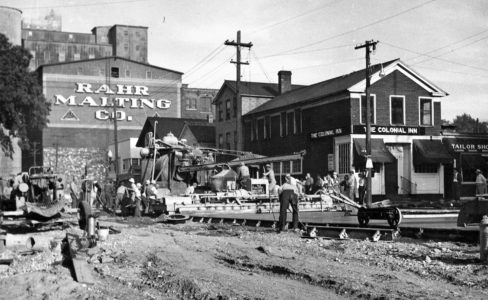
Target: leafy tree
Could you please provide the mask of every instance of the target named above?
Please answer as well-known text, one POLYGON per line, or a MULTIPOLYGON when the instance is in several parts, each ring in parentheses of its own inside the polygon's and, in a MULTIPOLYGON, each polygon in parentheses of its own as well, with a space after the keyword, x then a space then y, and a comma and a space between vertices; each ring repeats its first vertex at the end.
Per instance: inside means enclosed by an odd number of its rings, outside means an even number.
POLYGON ((47 117, 50 111, 50 103, 47 102, 42 92, 42 87, 39 83, 37 73, 28 71, 29 63, 32 57, 31 54, 20 46, 13 46, 5 35, 0 34, 0 142, 2 150, 7 154, 11 156, 13 152, 12 138, 19 137, 19 145, 22 149, 29 150, 29 143, 28 134, 29 132, 42 130, 48 122, 47 117))
POLYGON ((465 113, 463 114, 454 118, 453 123, 456 127, 457 132, 469 133, 488 133, 488 123, 486 122, 479 122, 468 114, 465 113))

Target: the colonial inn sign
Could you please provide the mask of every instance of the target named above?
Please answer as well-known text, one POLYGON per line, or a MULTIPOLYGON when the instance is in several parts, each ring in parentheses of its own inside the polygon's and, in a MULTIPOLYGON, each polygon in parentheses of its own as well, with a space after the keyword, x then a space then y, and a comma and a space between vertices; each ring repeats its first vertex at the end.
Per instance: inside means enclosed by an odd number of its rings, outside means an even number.
MULTIPOLYGON (((59 94, 54 95, 55 100, 54 105, 82 106, 106 108, 108 109, 100 109, 95 112, 95 118, 99 120, 108 120, 113 118, 113 110, 107 108, 113 108, 114 102, 117 108, 144 109, 161 109, 165 110, 171 107, 171 101, 166 99, 155 99, 144 96, 149 96, 148 87, 135 85, 127 85, 117 84, 116 89, 112 89, 109 85, 105 84, 95 87, 88 83, 76 83, 76 87, 75 92, 79 94, 93 94, 98 96, 89 95, 79 98, 75 95, 71 95, 67 98, 59 94)), ((124 110, 117 110, 117 120, 123 120, 132 121, 132 116, 127 115, 124 110)))

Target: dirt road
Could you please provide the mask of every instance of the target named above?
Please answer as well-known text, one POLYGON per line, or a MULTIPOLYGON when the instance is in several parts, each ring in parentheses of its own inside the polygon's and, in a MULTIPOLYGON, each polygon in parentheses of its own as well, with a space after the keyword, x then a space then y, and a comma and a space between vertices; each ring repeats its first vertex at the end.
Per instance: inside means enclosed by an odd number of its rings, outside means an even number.
MULTIPOLYGON (((349 240, 304 239, 296 232, 277 234, 268 229, 223 225, 191 223, 176 225, 168 225, 144 218, 140 220, 118 218, 105 220, 105 224, 117 227, 122 233, 110 235, 107 241, 98 243, 97 247, 90 250, 89 266, 96 280, 95 285, 82 285, 72 279, 68 263, 64 262, 59 246, 53 243, 52 250, 46 249, 37 253, 21 253, 22 249, 4 249, 1 256, 15 258, 11 266, 0 266, 0 299, 357 299, 488 299, 488 267, 480 263, 478 246, 458 243, 441 243, 401 239, 394 242, 377 242, 349 240)), ((59 230, 39 233, 59 241, 66 235, 66 230, 59 230)), ((82 233, 74 227, 67 230, 71 232, 82 233)))

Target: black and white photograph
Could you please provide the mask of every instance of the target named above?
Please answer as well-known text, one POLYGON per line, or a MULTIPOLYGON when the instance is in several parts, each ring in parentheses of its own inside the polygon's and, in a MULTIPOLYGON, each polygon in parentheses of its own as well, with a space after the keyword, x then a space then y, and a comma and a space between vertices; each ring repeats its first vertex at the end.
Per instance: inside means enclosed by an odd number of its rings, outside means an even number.
POLYGON ((0 0, 0 299, 182 299, 187 300, 314 299, 488 299, 488 55, 488 2, 483 0, 87 0, 0 0))

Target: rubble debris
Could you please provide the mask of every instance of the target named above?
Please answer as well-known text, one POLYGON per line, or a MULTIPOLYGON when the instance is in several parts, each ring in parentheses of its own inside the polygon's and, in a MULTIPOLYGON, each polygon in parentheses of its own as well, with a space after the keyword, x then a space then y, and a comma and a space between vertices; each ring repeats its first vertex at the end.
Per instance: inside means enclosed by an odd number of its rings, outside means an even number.
POLYGON ((3 259, 5 258, 0 258, 0 264, 3 265, 10 265, 13 261, 13 259, 11 258, 3 259))

